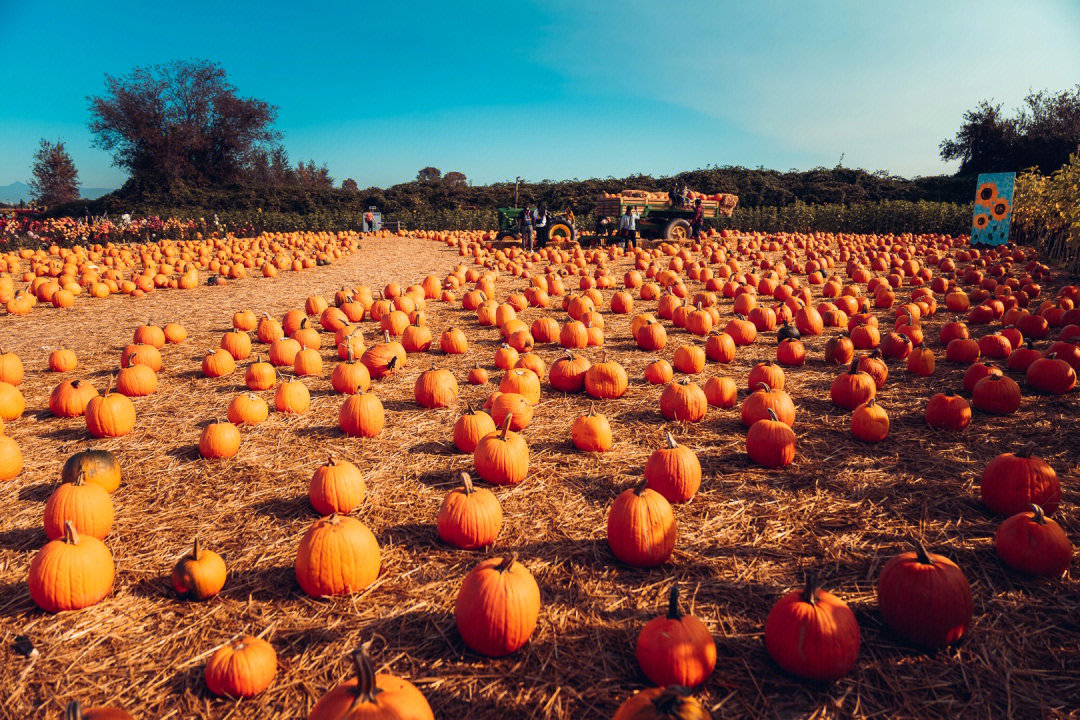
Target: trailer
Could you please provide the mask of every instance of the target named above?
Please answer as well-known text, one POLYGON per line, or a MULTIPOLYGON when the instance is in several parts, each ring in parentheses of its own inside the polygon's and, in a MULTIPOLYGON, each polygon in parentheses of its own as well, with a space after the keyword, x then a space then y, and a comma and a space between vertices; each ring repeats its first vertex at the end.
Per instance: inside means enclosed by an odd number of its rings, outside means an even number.
POLYGON ((738 196, 729 194, 705 195, 691 192, 686 204, 678 207, 674 206, 668 193, 639 190, 624 190, 616 194, 606 194, 597 202, 596 213, 598 217, 610 217, 617 228, 618 220, 628 208, 639 215, 636 226, 641 238, 675 241, 685 240, 690 234, 690 221, 694 214, 695 199, 701 199, 705 219, 713 219, 722 215, 730 217, 737 205, 738 196))

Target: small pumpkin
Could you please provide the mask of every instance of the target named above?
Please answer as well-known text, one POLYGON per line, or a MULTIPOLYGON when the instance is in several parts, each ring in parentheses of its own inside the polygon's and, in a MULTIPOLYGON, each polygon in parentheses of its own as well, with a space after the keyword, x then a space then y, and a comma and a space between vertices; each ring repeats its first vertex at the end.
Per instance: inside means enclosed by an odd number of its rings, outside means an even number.
MULTIPOLYGON (((427 409, 446 407, 455 402, 458 395, 458 384, 452 372, 446 368, 436 369, 433 363, 430 369, 421 373, 414 384, 414 396, 418 405, 427 409)), ((531 371, 526 371, 531 375, 531 371)))
POLYGON ((351 654, 356 677, 338 685, 320 699, 311 710, 307 720, 434 720, 434 715, 424 696, 414 685, 403 679, 387 674, 376 674, 374 665, 367 653, 366 646, 361 646, 351 654))
POLYGON ((274 397, 276 410, 283 413, 300 415, 305 413, 310 405, 310 392, 302 381, 295 379, 284 381, 277 386, 274 397))
POLYGON ((701 482, 701 466, 696 454, 688 448, 677 443, 671 433, 665 433, 666 446, 653 451, 647 460, 644 469, 644 476, 647 487, 659 493, 672 503, 686 502, 696 494, 701 482))
POLYGON ((626 391, 628 386, 628 378, 625 370, 619 363, 606 360, 606 353, 601 355, 601 362, 591 366, 585 373, 584 383, 586 392, 593 397, 601 399, 612 399, 621 397, 626 391))
POLYGON ((277 670, 277 657, 273 648, 267 641, 251 636, 243 636, 226 643, 215 652, 207 663, 204 673, 204 677, 208 690, 214 695, 226 697, 253 697, 265 691, 273 681, 277 670))
POLYGON ((236 425, 228 421, 211 423, 204 428, 199 439, 199 450, 201 457, 209 459, 230 458, 236 456, 241 443, 241 437, 236 425))
POLYGON ((134 427, 136 417, 135 408, 131 400, 123 395, 111 392, 112 384, 111 379, 104 395, 92 397, 87 404, 84 414, 88 432, 95 437, 119 437, 129 434, 134 427))
POLYGON ((548 380, 552 388, 558 391, 572 393, 579 392, 585 388, 585 377, 592 364, 586 357, 567 352, 553 363, 548 374, 548 380))
POLYGON ((507 413, 498 432, 491 432, 479 440, 473 453, 474 467, 478 475, 483 479, 496 485, 516 485, 523 481, 528 472, 529 462, 529 451, 524 439, 517 433, 509 430, 513 420, 513 413, 507 413))
POLYGON ((650 620, 641 631, 637 639, 635 653, 638 663, 645 675, 653 684, 661 686, 672 685, 694 687, 706 681, 714 670, 716 659, 715 643, 707 627, 693 615, 684 615, 680 609, 678 599, 678 585, 673 585, 670 591, 667 614, 650 620))
POLYGON ((0 428, 0 481, 5 481, 10 480, 18 476, 21 472, 23 468, 23 458, 21 450, 17 442, 12 438, 2 435, 2 428, 0 428))
POLYGON ((678 382, 670 382, 661 395, 660 402, 661 414, 667 419, 682 422, 698 422, 705 417, 708 405, 707 399, 702 389, 695 383, 686 378, 678 382))
POLYGON ((747 453, 753 463, 767 467, 776 468, 787 466, 794 460, 796 445, 796 436, 791 427, 777 419, 775 411, 768 409, 769 418, 756 421, 749 429, 746 440, 747 453))
POLYGON ((83 709, 81 705, 78 701, 72 701, 66 707, 64 716, 64 720, 135 720, 133 716, 124 710, 110 707, 96 707, 83 709))
POLYGON ((236 395, 231 401, 227 409, 227 419, 236 426, 245 425, 255 426, 268 419, 269 409, 267 403, 259 396, 249 392, 236 395))
POLYGON ((348 396, 339 410, 339 427, 346 435, 364 437, 377 437, 385 425, 385 410, 381 401, 373 392, 365 392, 348 396))
POLYGON ((201 546, 199 538, 195 536, 192 551, 180 558, 172 570, 170 578, 173 588, 181 598, 199 601, 208 599, 218 594, 224 586, 227 576, 226 566, 220 555, 201 546))
POLYGON ((853 360, 848 371, 836 377, 830 388, 830 397, 834 405, 850 411, 875 397, 877 388, 872 376, 858 369, 858 360, 853 360))
POLYGON ((937 393, 929 399, 925 413, 925 418, 928 425, 935 428, 957 431, 965 428, 970 424, 972 415, 970 407, 966 400, 951 390, 947 390, 943 393, 937 393))
POLYGON ((613 441, 612 429, 605 415, 595 413, 593 408, 590 404, 589 412, 585 415, 579 417, 574 421, 571 431, 572 441, 575 447, 584 452, 606 452, 612 447, 613 441))
POLYGON ((73 483, 78 477, 83 476, 85 482, 98 484, 110 494, 118 488, 121 481, 121 469, 118 459, 110 452, 105 450, 89 449, 74 454, 65 461, 61 473, 61 481, 65 483, 73 483))
POLYGON ((712 716, 706 707, 690 695, 686 687, 673 685, 666 688, 657 687, 641 690, 623 702, 617 710, 612 720, 712 720, 712 716))
POLYGON ((481 411, 474 411, 470 403, 467 403, 467 412, 460 416, 455 423, 453 430, 453 441, 456 448, 463 453, 472 453, 481 439, 490 433, 495 432, 496 428, 495 422, 488 413, 481 411))
POLYGON ((437 516, 436 524, 439 537, 445 542, 461 549, 474 550, 489 546, 495 542, 503 523, 503 513, 497 497, 488 488, 474 488, 470 476, 466 473, 461 473, 462 487, 452 490, 445 496, 437 516))
POLYGON ((362 503, 366 494, 366 485, 358 468, 352 463, 346 460, 339 460, 331 454, 328 460, 315 471, 309 483, 309 498, 312 506, 320 515, 327 516, 336 513, 349 514, 362 503))
POLYGON ((890 426, 889 418, 885 410, 877 404, 875 398, 871 399, 855 408, 852 414, 851 423, 852 436, 864 442, 873 443, 882 441, 887 437, 890 426))
POLYGON ((255 361, 249 365, 245 373, 245 384, 249 390, 256 391, 268 390, 276 385, 277 375, 276 370, 272 364, 262 361, 260 356, 256 356, 255 361))
POLYGON ((1056 511, 1061 499, 1061 491, 1058 476, 1052 467, 1042 459, 1034 456, 1035 444, 1031 443, 1014 453, 1002 453, 989 462, 982 473, 980 490, 983 503, 993 512, 1000 515, 1009 516, 1026 511, 1030 504, 1037 504, 1048 515, 1056 511))
POLYGON ((101 485, 86 482, 85 473, 81 473, 74 481, 62 483, 48 498, 44 511, 44 527, 47 538, 53 540, 64 537, 66 524, 70 522, 80 535, 103 540, 111 530, 114 518, 114 508, 109 494, 101 485))
POLYGON ((63 381, 54 388, 50 394, 49 403, 49 409, 52 415, 65 418, 76 417, 83 415, 90 400, 98 395, 97 389, 88 383, 77 379, 63 381))

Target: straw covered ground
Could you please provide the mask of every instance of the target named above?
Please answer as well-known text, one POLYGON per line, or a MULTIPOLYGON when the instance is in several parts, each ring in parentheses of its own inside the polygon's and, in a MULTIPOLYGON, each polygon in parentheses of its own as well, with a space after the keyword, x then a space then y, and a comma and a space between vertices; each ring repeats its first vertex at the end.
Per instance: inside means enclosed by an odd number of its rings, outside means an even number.
MULTIPOLYGON (((35 309, 28 317, 0 317, 0 345, 22 356, 27 413, 6 427, 27 458, 24 473, 0 487, 0 718, 55 718, 69 700, 124 707, 140 718, 304 718, 318 697, 351 674, 346 652, 371 639, 377 665, 418 685, 441 718, 604 718, 646 682, 634 659, 635 636, 648 620, 664 611, 670 583, 680 583, 687 609, 708 625, 718 645, 717 671, 697 693, 717 717, 1035 718, 1075 716, 1080 705, 1080 570, 1054 580, 1027 578, 1002 566, 992 546, 997 519, 979 502, 978 480, 986 462, 1031 440, 1062 478, 1063 500, 1055 517, 1075 543, 1079 538, 1080 411, 1075 392, 1059 398, 1026 392, 1019 413, 1003 418, 976 413, 971 426, 958 435, 933 431, 922 421, 927 397, 942 388, 960 388, 963 368, 946 363, 936 337, 947 312, 924 322, 925 335, 939 358, 932 378, 912 378, 898 362, 878 397, 893 422, 889 438, 872 447, 850 437, 850 414, 831 406, 828 387, 839 370, 823 363, 824 336, 806 339, 808 364, 787 370, 787 389, 797 405, 795 464, 773 472, 750 464, 738 411, 710 408, 705 422, 684 426, 664 421, 658 410, 662 387, 645 384, 642 369, 657 356, 638 351, 628 332, 632 315, 612 315, 604 303, 608 355, 627 368, 631 384, 624 398, 595 403, 616 431, 613 451, 599 456, 577 452, 570 442, 570 426, 590 400, 545 389, 526 437, 532 463, 524 484, 496 491, 506 513, 502 534, 489 552, 463 552, 439 542, 433 521, 443 498, 473 461, 453 448, 450 431, 466 400, 481 404, 501 376, 492 363, 499 336, 457 305, 427 303, 434 338, 451 324, 467 329, 471 350, 464 356, 413 357, 397 376, 372 384, 387 411, 386 427, 376 440, 348 439, 336 427, 341 400, 328 383, 337 354, 324 342, 325 375, 307 382, 313 397, 308 414, 290 418, 274 412, 264 424, 243 431, 243 445, 233 460, 206 461, 197 454, 198 435, 243 388, 243 361, 234 375, 210 381, 198 373, 202 353, 217 345, 235 310, 247 308, 280 316, 315 292, 329 299, 340 286, 410 284, 469 260, 444 244, 420 239, 364 239, 362 251, 327 267, 187 291, 81 301, 72 310, 35 309), (107 543, 118 565, 114 594, 92 608, 53 616, 36 609, 25 583, 31 557, 45 542, 41 514, 67 456, 88 446, 110 449, 121 459, 125 480, 113 497, 117 517, 107 543), (317 517, 306 496, 311 474, 331 453, 358 464, 368 483, 368 498, 356 514, 378 536, 383 568, 374 586, 355 596, 316 600, 301 593, 292 571, 299 539, 317 517), (80 355, 79 376, 103 388, 133 330, 147 319, 184 324, 190 339, 165 349, 158 393, 135 401, 138 417, 134 433, 108 442, 89 438, 83 419, 57 420, 46 411, 49 391, 61 378, 45 370, 46 350, 62 342, 80 355), (914 535, 959 564, 972 584, 976 612, 968 636, 954 648, 928 654, 911 650, 885 630, 874 597, 878 571, 914 535), (616 494, 640 480, 645 460, 667 430, 697 453, 705 474, 694 501, 677 507, 678 541, 672 560, 656 570, 638 570, 618 564, 605 543, 605 516, 616 494), (817 570, 855 612, 864 640, 855 671, 832 685, 792 680, 771 661, 761 641, 768 610, 782 593, 799 586, 808 570, 817 570), (535 576, 543 596, 540 623, 528 646, 501 660, 468 652, 454 626, 453 606, 462 578, 481 558, 513 551, 535 576), (271 641, 281 663, 273 686, 255 699, 238 701, 214 698, 202 682, 205 661, 220 644, 243 632, 271 641), (225 558, 230 574, 222 594, 203 604, 177 600, 167 573, 196 535, 225 558), (454 370, 461 387, 460 406, 429 412, 414 404, 413 382, 431 363, 454 370), (476 361, 492 371, 493 385, 469 387, 464 376, 476 361), (26 635, 39 652, 28 659, 13 648, 15 636, 26 635)), ((775 355, 775 333, 765 333, 727 366, 708 364, 698 383, 717 373, 737 379, 742 400, 750 367, 775 355)), ((694 337, 667 324, 665 358, 694 337)), ((504 273, 496 286, 500 300, 526 283, 504 273)), ((565 311, 529 308, 519 315, 528 325, 543 312, 565 321, 565 311)), ((550 365, 562 350, 546 344, 536 351, 550 365)), ((618 279, 631 263, 623 257, 610 265, 618 279)), ((731 316, 731 300, 721 300, 722 324, 731 316)), ((892 311, 880 311, 883 325, 892 326, 892 311)), ((635 311, 656 309, 635 297, 635 311)), ((1062 283, 1043 282, 1048 295, 1062 283)))

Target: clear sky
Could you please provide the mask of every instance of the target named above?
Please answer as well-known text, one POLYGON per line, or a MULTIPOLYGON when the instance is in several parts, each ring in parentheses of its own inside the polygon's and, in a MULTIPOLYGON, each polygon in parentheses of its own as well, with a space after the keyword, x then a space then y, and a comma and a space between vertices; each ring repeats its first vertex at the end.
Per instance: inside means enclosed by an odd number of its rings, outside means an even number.
POLYGON ((1064 90, 1080 82, 1080 0, 979 0, 810 2, 641 0, 517 2, 288 2, 239 0, 177 3, 46 0, 0 0, 0 185, 28 178, 32 156, 41 137, 66 141, 86 187, 116 187, 125 179, 106 153, 91 146, 86 96, 103 91, 105 74, 124 75, 137 66, 195 57, 220 62, 242 95, 263 98, 279 107, 277 126, 292 160, 325 160, 336 182, 352 176, 362 187, 407 181, 425 165, 464 172, 472 182, 621 176, 634 172, 661 174, 715 164, 783 169, 842 164, 908 176, 952 171, 937 156, 938 143, 955 132, 965 110, 990 97, 1013 109, 1031 89, 1064 90))

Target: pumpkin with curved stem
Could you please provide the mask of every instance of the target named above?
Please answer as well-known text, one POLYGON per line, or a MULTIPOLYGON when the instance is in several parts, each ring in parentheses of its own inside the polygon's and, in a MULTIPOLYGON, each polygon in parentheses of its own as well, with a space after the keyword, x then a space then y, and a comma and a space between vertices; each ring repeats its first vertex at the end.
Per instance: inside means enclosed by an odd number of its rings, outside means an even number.
POLYGON ((160 352, 154 346, 138 344, 132 344, 125 347, 121 354, 120 361, 120 367, 125 368, 131 365, 139 364, 147 366, 156 373, 162 369, 163 364, 160 352))
POLYGON ((489 546, 496 540, 502 525, 503 513, 497 497, 487 488, 474 488, 470 476, 466 473, 461 473, 462 487, 453 490, 445 496, 437 516, 436 524, 439 537, 445 542, 461 549, 473 550, 489 546))
POLYGON ((535 629, 540 609, 540 592, 535 580, 526 567, 511 556, 506 558, 492 558, 482 561, 467 574, 458 593, 455 606, 455 619, 458 630, 466 645, 475 651, 493 657, 501 657, 514 652, 526 644, 535 629))
POLYGON ((252 697, 259 694, 268 688, 276 675, 277 663, 276 653, 271 645, 264 640, 250 636, 244 636, 233 640, 219 648, 208 661, 204 673, 204 678, 208 690, 214 695, 232 697, 252 697))
POLYGON ((1036 504, 1030 504, 1030 511, 1018 513, 1005 520, 996 531, 994 539, 996 551, 1003 561, 1012 568, 1031 574, 1050 577, 1059 577, 1070 568, 1072 557, 1072 546, 1066 534, 1054 520, 1045 517, 1043 510, 1036 504))
POLYGON ((572 393, 579 392, 585 388, 585 377, 592 364, 586 357, 567 352, 552 364, 548 377, 549 384, 557 391, 572 393))
POLYGON ((309 483, 309 498, 312 506, 320 515, 327 516, 336 513, 349 514, 362 503, 366 494, 366 485, 358 468, 349 461, 339 460, 331 455, 325 464, 316 469, 309 483))
POLYGON ((446 407, 455 402, 458 395, 458 385, 456 379, 451 371, 446 369, 436 369, 433 363, 430 369, 421 373, 414 384, 414 396, 418 405, 427 409, 446 407))
POLYGON ((25 409, 25 399, 21 391, 15 386, 6 382, 0 381, 0 421, 12 421, 18 419, 23 413, 25 409))
POLYGON ((889 418, 885 410, 877 404, 875 398, 871 399, 855 408, 852 414, 851 423, 852 436, 864 442, 873 443, 882 441, 887 437, 890 426, 889 418))
POLYGON ((216 552, 202 548, 198 537, 195 537, 192 551, 182 557, 173 568, 170 578, 173 588, 181 598, 199 601, 208 599, 218 594, 224 586, 227 576, 226 565, 221 557, 216 552))
POLYGON ((86 482, 85 473, 81 473, 74 481, 61 484, 49 497, 44 510, 44 527, 46 535, 51 541, 64 536, 66 523, 70 522, 80 535, 103 540, 111 530, 114 518, 114 508, 108 492, 100 485, 86 482))
POLYGON ((748 428, 758 421, 770 417, 769 410, 773 412, 780 421, 792 426, 795 418, 795 407, 789 395, 784 390, 775 390, 762 383, 754 392, 749 395, 743 403, 741 410, 741 423, 748 428))
POLYGON ((982 474, 980 491, 983 502, 993 513, 1009 516, 1026 511, 1030 504, 1039 505, 1046 514, 1052 514, 1057 508, 1061 499, 1061 491, 1058 476, 1052 467, 1043 460, 1032 455, 1036 448, 1035 443, 1030 443, 1015 453, 1004 453, 997 456, 986 465, 982 474))
POLYGON ((125 396, 111 392, 112 383, 111 379, 104 395, 92 397, 87 404, 84 414, 88 432, 95 437, 119 437, 129 434, 134 427, 135 419, 135 409, 131 400, 125 396))
POLYGON ((230 422, 216 422, 206 426, 200 435, 199 444, 199 452, 202 457, 210 459, 234 457, 238 451, 241 441, 241 436, 236 426, 230 422))
POLYGON ((678 601, 678 585, 673 585, 669 594, 668 611, 666 615, 652 619, 642 630, 637 638, 635 654, 639 665, 647 678, 653 683, 660 686, 675 685, 694 687, 706 681, 714 670, 716 659, 715 643, 707 627, 693 615, 685 615, 681 612, 678 601))
POLYGON ((57 385, 50 394, 49 403, 49 409, 52 415, 59 417, 71 418, 83 415, 90 400, 98 395, 97 390, 91 384, 78 380, 67 380, 57 385))
POLYGON ((767 652, 781 668, 794 675, 811 680, 828 681, 836 680, 850 672, 856 662, 861 642, 859 627, 853 612, 843 601, 820 587, 816 574, 810 573, 803 589, 788 593, 773 606, 766 621, 764 636, 767 652))
POLYGON ((373 438, 378 436, 385 424, 385 410, 380 400, 374 393, 366 392, 348 396, 339 410, 339 428, 347 435, 373 438))
POLYGON ((1019 409, 1021 402, 1021 391, 1019 385, 1012 379, 1000 374, 992 374, 983 378, 976 383, 972 392, 972 405, 977 409, 984 412, 995 414, 1010 414, 1019 409))
POLYGON ((295 576, 303 591, 311 597, 321 597, 351 594, 363 590, 377 579, 380 568, 380 550, 374 534, 362 523, 350 515, 333 514, 315 522, 300 541, 295 564, 295 576))
POLYGON ((28 583, 31 597, 37 605, 48 612, 55 612, 81 609, 95 604, 112 592, 115 569, 112 554, 100 540, 89 536, 81 537, 71 522, 67 522, 63 539, 51 540, 36 553, 30 563, 28 583))
POLYGON ((317 702, 308 716, 308 720, 419 720, 434 720, 434 715, 425 697, 415 686, 403 679, 387 674, 376 674, 374 665, 366 651, 366 646, 362 646, 353 651, 352 656, 356 676, 332 689, 317 702))
POLYGON ((756 421, 749 429, 746 440, 747 451, 752 463, 773 468, 783 467, 791 463, 794 459, 796 443, 796 436, 791 427, 777 419, 776 412, 768 408, 769 418, 756 421))
POLYGON ((671 504, 658 492, 648 487, 644 480, 638 486, 624 491, 617 496, 609 511, 607 521, 607 541, 615 557, 622 562, 635 567, 655 567, 667 561, 674 549, 677 532, 677 524, 671 504))
POLYGON ((260 343, 268 344, 285 337, 285 333, 281 323, 264 312, 263 318, 259 320, 256 330, 256 335, 260 343))
POLYGON ((206 354, 203 359, 202 364, 202 373, 204 377, 211 378, 223 377, 232 373, 236 369, 236 364, 235 360, 231 354, 225 350, 221 349, 217 349, 206 354))
POLYGON ((609 451, 613 443, 612 429, 605 415, 595 413, 591 404, 588 414, 578 417, 572 425, 572 441, 576 448, 584 452, 604 452, 609 451))
POLYGON ((890 559, 881 570, 877 585, 877 598, 884 621, 897 635, 914 645, 928 649, 943 647, 962 638, 971 620, 973 608, 970 586, 961 569, 951 561, 940 555, 928 553, 920 541, 914 541, 915 552, 905 552, 890 559))
POLYGON ((529 462, 529 453, 527 445, 522 437, 515 432, 509 431, 514 417, 509 412, 502 423, 499 431, 490 433, 479 440, 473 453, 474 467, 478 475, 486 481, 499 485, 516 485, 523 481, 528 472, 529 462))
POLYGON ((688 448, 677 443, 671 433, 667 432, 665 436, 666 446, 653 451, 647 460, 644 469, 644 475, 647 487, 658 492, 670 502, 675 503, 686 502, 696 494, 701 482, 701 466, 696 454, 688 448))
POLYGON ((926 408, 925 417, 927 424, 934 428, 958 431, 964 429, 970 424, 972 415, 970 407, 966 400, 951 390, 947 390, 943 393, 937 393, 930 398, 926 408))
POLYGON ((466 352, 468 348, 468 343, 467 338, 464 332, 457 328, 452 327, 443 332, 440 338, 440 346, 443 352, 449 354, 461 354, 466 352))
POLYGON ((482 368, 477 364, 470 370, 467 378, 469 383, 472 385, 483 385, 488 383, 489 379, 489 375, 486 369, 482 368))
POLYGON ((467 403, 467 412, 460 416, 455 423, 453 430, 453 441, 456 448, 463 453, 472 453, 481 439, 487 435, 496 431, 496 424, 489 414, 481 411, 474 411, 470 403, 467 403))
POLYGON ((310 393, 307 387, 302 381, 294 379, 285 381, 278 385, 274 395, 276 409, 280 412, 288 414, 305 414, 310 404, 310 393))
POLYGON ((651 688, 639 691, 622 703, 611 720, 712 720, 712 716, 706 707, 690 695, 688 689, 681 686, 673 685, 666 688, 651 688))
POLYGON ((682 422, 698 422, 705 417, 708 405, 706 396, 699 386, 688 379, 684 379, 679 382, 672 382, 667 385, 660 398, 660 406, 661 414, 667 419, 682 422))
POLYGON ((344 394, 354 394, 366 392, 370 389, 371 381, 369 371, 363 363, 356 360, 351 345, 347 350, 347 361, 337 365, 331 375, 331 384, 336 392, 344 394))

